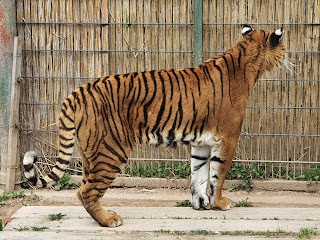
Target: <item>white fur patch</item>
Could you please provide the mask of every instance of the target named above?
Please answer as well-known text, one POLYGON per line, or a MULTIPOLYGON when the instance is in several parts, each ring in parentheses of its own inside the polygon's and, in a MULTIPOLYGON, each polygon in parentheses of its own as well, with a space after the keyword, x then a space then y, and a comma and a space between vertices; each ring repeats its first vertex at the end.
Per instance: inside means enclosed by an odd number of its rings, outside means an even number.
POLYGON ((243 27, 242 32, 242 34, 252 31, 252 29, 253 28, 249 27, 245 26, 247 27, 243 27))
POLYGON ((282 33, 282 29, 277 29, 275 32, 276 35, 281 36, 283 32, 282 33))
POLYGON ((28 151, 24 156, 23 161, 23 165, 26 165, 33 164, 34 160, 34 159, 37 155, 35 151, 28 151))
POLYGON ((32 169, 28 172, 25 171, 24 174, 27 179, 29 179, 35 176, 35 174, 34 169, 32 169))

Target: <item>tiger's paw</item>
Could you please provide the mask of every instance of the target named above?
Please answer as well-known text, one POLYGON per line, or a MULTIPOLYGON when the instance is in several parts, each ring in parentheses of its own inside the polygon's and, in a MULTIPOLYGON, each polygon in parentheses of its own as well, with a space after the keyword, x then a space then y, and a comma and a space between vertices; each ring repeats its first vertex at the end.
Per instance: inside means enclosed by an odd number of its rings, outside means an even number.
POLYGON ((102 219, 103 220, 98 221, 101 226, 106 227, 112 227, 112 228, 120 226, 123 224, 123 220, 122 219, 116 212, 109 210, 107 210, 104 215, 102 219))
POLYGON ((222 199, 215 199, 213 205, 212 203, 213 207, 211 208, 216 209, 222 210, 224 211, 229 210, 234 207, 234 202, 231 200, 225 197, 220 198, 222 199))
POLYGON ((211 204, 210 204, 208 196, 205 194, 196 193, 192 195, 192 208, 196 210, 203 209, 207 210, 211 209, 211 204))

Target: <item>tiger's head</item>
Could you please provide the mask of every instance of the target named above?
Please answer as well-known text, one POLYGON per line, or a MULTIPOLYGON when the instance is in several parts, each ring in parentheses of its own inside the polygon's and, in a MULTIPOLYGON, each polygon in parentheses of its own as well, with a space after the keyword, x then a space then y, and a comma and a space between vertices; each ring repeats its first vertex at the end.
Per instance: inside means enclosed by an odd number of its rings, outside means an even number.
POLYGON ((259 72, 269 71, 275 67, 280 67, 281 63, 285 62, 285 55, 286 51, 285 46, 281 39, 283 32, 282 28, 278 29, 271 33, 263 30, 254 30, 248 25, 243 25, 242 31, 243 39, 239 43, 241 48, 243 44, 246 45, 245 54, 249 61, 254 65, 259 68, 259 72))

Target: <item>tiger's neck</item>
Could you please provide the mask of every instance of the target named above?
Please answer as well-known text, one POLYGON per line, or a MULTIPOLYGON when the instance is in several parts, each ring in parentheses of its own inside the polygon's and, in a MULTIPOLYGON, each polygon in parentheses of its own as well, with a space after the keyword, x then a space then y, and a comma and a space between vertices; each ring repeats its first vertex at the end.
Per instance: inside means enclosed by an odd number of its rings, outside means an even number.
POLYGON ((234 80, 242 82, 247 85, 248 93, 249 93, 256 83, 258 79, 262 74, 266 70, 262 68, 262 60, 258 49, 250 49, 250 51, 247 50, 247 45, 245 41, 241 41, 233 48, 232 48, 224 55, 225 57, 229 55, 233 57, 233 66, 235 70, 234 80))

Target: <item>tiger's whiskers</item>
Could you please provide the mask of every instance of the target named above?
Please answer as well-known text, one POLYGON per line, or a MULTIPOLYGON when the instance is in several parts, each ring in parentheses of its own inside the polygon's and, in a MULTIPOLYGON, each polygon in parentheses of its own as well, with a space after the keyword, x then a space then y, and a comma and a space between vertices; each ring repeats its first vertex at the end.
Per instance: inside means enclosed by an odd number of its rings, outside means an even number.
POLYGON ((291 59, 287 56, 284 56, 286 57, 282 60, 284 61, 281 61, 282 65, 284 65, 285 66, 287 70, 289 70, 290 73, 297 73, 297 71, 295 70, 299 69, 299 66, 297 64, 293 63, 291 59))

